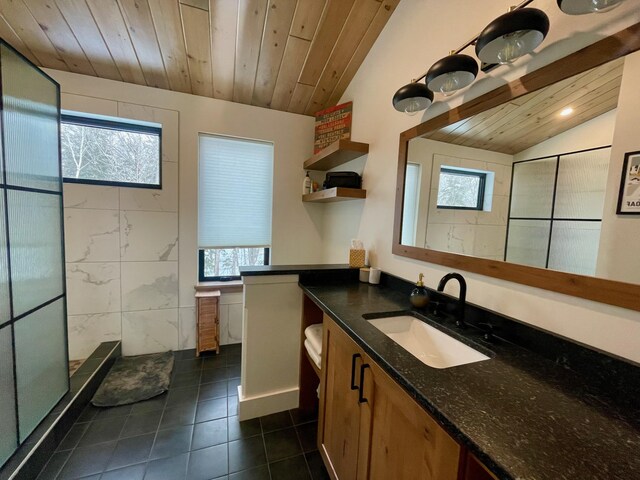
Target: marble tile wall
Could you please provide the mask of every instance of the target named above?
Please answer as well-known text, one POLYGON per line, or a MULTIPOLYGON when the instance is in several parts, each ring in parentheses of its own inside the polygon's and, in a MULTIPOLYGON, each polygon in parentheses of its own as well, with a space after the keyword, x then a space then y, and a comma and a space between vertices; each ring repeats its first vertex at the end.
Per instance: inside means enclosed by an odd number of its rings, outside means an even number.
MULTIPOLYGON (((179 116, 177 111, 119 102, 93 99, 76 95, 63 94, 62 102, 65 109, 159 123, 163 125, 162 142, 162 190, 72 184, 64 184, 65 243, 68 302, 69 347, 71 359, 87 358, 100 342, 122 339, 124 355, 132 355, 192 348, 196 345, 195 307, 179 305, 179 267, 178 247, 179 237, 178 198, 179 116)), ((242 294, 230 294, 221 296, 221 344, 241 342, 242 314, 242 294)))
POLYGON ((241 293, 222 295, 220 302, 220 340, 221 344, 227 344, 240 343, 242 340, 242 327, 243 305, 243 298, 241 293))
POLYGON ((486 171, 494 172, 493 187, 490 193, 485 196, 485 201, 491 199, 491 209, 487 211, 438 209, 437 204, 438 175, 433 175, 432 179, 426 235, 426 248, 481 257, 496 260, 503 260, 508 216, 511 167, 503 164, 444 156, 435 154, 433 171, 439 171, 442 164, 486 171))
MULTIPOLYGON (((186 346, 191 344, 195 326, 194 312, 185 311, 179 316, 178 293, 178 120, 178 112, 112 101, 119 117, 161 123, 163 127, 162 140, 162 189, 158 190, 73 184, 64 184, 65 218, 65 240, 67 267, 68 315, 70 359, 86 358, 100 342, 122 338, 124 355, 132 355, 180 349, 182 330, 186 346), (182 320, 184 328, 179 328, 182 320)), ((113 114, 113 105, 109 105, 109 114, 113 114)))

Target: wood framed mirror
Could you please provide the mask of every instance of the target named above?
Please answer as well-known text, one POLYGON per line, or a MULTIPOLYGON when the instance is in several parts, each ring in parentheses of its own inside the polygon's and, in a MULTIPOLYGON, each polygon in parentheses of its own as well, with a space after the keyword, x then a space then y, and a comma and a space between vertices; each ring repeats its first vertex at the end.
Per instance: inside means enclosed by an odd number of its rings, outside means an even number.
MULTIPOLYGON (((630 309, 640 311, 640 270, 615 278, 596 269, 597 258, 588 258, 585 265, 557 266, 582 252, 594 251, 597 257, 603 216, 617 214, 603 209, 605 192, 587 194, 577 191, 569 195, 561 177, 579 155, 588 157, 590 172, 602 167, 606 178, 611 144, 585 149, 558 150, 544 156, 528 158, 521 152, 537 153, 536 146, 579 125, 577 121, 557 133, 551 127, 539 128, 539 123, 527 124, 537 113, 564 108, 557 92, 564 88, 573 89, 573 99, 579 90, 597 96, 598 108, 588 97, 581 101, 590 113, 577 112, 584 123, 617 108, 624 57, 640 49, 640 24, 636 24, 615 34, 401 133, 400 138, 394 225, 393 254, 630 309), (497 246, 497 251, 480 255, 478 245, 465 252, 462 239, 457 247, 438 242, 433 224, 429 229, 429 217, 451 218, 454 213, 461 219, 459 223, 480 224, 477 216, 495 214, 500 204, 506 218, 501 231, 491 230, 494 240, 484 242, 497 246), (408 158, 417 140, 457 143, 456 148, 483 148, 491 153, 492 160, 483 159, 485 165, 494 162, 507 169, 503 176, 485 169, 479 161, 465 163, 465 152, 438 159, 434 149, 424 156, 429 158, 428 175, 412 173, 407 169, 416 165, 408 158), (496 124, 508 125, 490 138, 469 138, 468 133, 488 117, 496 124), (455 173, 461 174, 458 180, 470 194, 467 199, 448 200, 443 192, 456 182, 455 173), (520 218, 524 209, 517 205, 525 197, 545 197, 547 189, 549 198, 544 206, 531 207, 528 218, 520 218), (530 107, 537 102, 536 110, 526 112, 520 118, 511 109, 525 104, 530 107), (528 245, 518 249, 517 241, 530 242, 540 236, 539 247, 528 245), (592 199, 602 197, 599 220, 592 199), (422 196, 426 199, 426 215, 418 214, 422 196), (566 245, 572 236, 580 239, 580 246, 566 245), (565 246, 565 253, 554 250, 554 241, 565 246), (474 188, 479 184, 483 186, 484 200, 474 188), (549 178, 549 188, 543 187, 541 178, 549 178), (506 142, 505 130, 511 130, 512 138, 506 142), (535 171, 534 177, 523 176, 526 170, 535 171), (594 79, 593 89, 586 84, 588 78, 594 79), (561 196, 570 198, 559 207, 561 196), (575 212, 565 213, 570 203, 575 212), (546 208, 544 216, 535 213, 546 208), (451 211, 447 201, 456 206, 451 211), (538 138, 530 133, 539 132, 538 138), (604 105, 605 100, 614 105, 604 105)), ((585 168, 583 163, 569 178, 584 177, 585 168)), ((633 228, 640 233, 640 217, 635 215, 633 228)), ((586 173, 589 178, 602 178, 602 173, 586 173)), ((452 226, 447 224, 448 239, 452 237, 452 226)), ((616 175, 619 183, 622 174, 621 170, 610 175, 616 175)))

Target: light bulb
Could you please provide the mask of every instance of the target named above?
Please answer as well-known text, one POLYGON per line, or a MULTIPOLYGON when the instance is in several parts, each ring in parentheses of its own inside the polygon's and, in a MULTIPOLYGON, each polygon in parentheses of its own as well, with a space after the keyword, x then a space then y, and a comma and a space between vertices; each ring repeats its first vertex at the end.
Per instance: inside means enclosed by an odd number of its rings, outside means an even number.
POLYGON ((410 116, 414 116, 419 112, 428 108, 430 104, 430 100, 424 97, 415 97, 411 98, 407 98, 403 103, 401 107, 403 112, 410 116))
POLYGON ((615 8, 621 4, 623 0, 591 0, 591 9, 593 12, 602 13, 609 11, 615 8))
POLYGON ((416 99, 411 99, 406 105, 403 112, 410 116, 414 116, 415 115, 420 111, 424 109, 426 107, 423 107, 420 101, 416 99))
POLYGON ((446 74, 446 78, 443 82, 438 91, 446 97, 450 96, 454 93, 461 88, 460 81, 456 72, 450 72, 446 74))
POLYGON ((526 53, 526 46, 522 38, 526 33, 528 31, 522 30, 503 36, 504 45, 498 53, 497 55, 498 63, 503 65, 513 63, 518 58, 522 56, 526 53))

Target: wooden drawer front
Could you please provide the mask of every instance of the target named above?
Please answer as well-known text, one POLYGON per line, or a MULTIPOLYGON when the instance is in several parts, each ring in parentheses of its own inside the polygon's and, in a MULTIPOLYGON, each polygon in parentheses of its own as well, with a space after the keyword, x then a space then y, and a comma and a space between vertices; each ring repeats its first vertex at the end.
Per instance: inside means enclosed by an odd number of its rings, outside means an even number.
POLYGON ((198 323, 201 328, 205 326, 212 326, 217 323, 218 304, 217 299, 201 298, 198 304, 198 323))
POLYGON ((458 468, 460 456, 460 447, 437 422, 418 405, 387 373, 367 358, 374 375, 373 416, 371 424, 369 462, 369 479, 380 480, 392 478, 396 480, 456 480, 458 476, 458 468))
POLYGON ((218 297, 199 297, 197 300, 197 348, 198 352, 217 350, 219 349, 219 327, 218 304, 218 297))
POLYGON ((211 328, 203 328, 199 329, 198 336, 199 348, 201 351, 208 350, 217 349, 218 345, 218 340, 217 329, 215 326, 211 328))

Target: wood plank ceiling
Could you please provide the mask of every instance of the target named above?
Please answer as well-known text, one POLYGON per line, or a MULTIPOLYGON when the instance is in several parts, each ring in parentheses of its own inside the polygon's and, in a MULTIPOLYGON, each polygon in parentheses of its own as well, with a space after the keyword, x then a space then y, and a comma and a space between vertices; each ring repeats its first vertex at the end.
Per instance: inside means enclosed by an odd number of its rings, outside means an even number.
POLYGON ((0 36, 39 66, 232 101, 280 110, 312 115, 318 110, 336 104, 398 4, 400 0, 0 0, 0 36))
POLYGON ((426 134, 422 137, 454 144, 509 154, 515 154, 577 126, 617 107, 624 62, 624 58, 621 58, 506 103, 438 130, 426 134), (563 117, 559 114, 564 108, 573 108, 572 114, 563 117))

